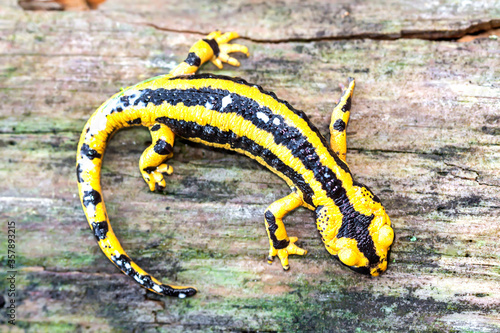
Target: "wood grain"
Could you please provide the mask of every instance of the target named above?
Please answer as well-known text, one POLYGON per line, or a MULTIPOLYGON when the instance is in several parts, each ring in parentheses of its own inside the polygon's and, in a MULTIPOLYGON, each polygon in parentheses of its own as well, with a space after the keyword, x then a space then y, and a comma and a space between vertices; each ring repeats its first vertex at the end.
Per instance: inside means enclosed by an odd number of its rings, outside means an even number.
MULTIPOLYGON (((428 6, 409 1, 314 2, 303 4, 297 1, 266 2, 249 0, 152 4, 148 2, 108 1, 95 12, 23 12, 12 0, 0 5, 0 201, 2 265, 6 268, 7 220, 16 221, 18 266, 17 327, 8 326, 5 311, 0 311, 0 331, 55 332, 160 332, 253 331, 392 332, 496 332, 500 330, 500 65, 499 40, 480 37, 469 43, 402 38, 401 31, 448 31, 450 36, 479 22, 494 22, 500 18, 498 1, 467 2, 440 1, 428 6), (259 84, 306 112, 326 136, 331 109, 341 92, 338 84, 353 75, 357 82, 348 136, 348 162, 357 180, 367 184, 382 198, 396 231, 390 266, 385 275, 371 279, 346 270, 327 254, 316 231, 311 212, 300 208, 286 219, 287 230, 310 252, 305 257, 291 257, 289 273, 265 262, 268 244, 262 213, 270 203, 288 193, 285 183, 249 158, 176 140, 173 169, 165 194, 151 193, 140 177, 138 159, 151 140, 147 131, 139 128, 119 132, 110 143, 103 166, 103 190, 112 225, 126 250, 143 267, 165 282, 194 285, 201 291, 195 298, 184 300, 163 298, 147 292, 117 270, 100 252, 85 220, 78 198, 74 168, 76 145, 83 125, 95 108, 121 88, 168 71, 185 58, 188 49, 200 35, 215 28, 238 31, 250 39, 239 41, 250 47, 251 57, 240 57, 241 68, 226 66, 221 72, 209 63, 202 71, 240 77, 259 84), (361 36, 394 36, 397 40, 378 40, 361 36), (342 18, 344 8, 350 14, 342 18)), ((7 281, 1 278, 1 290, 7 290, 7 281)))

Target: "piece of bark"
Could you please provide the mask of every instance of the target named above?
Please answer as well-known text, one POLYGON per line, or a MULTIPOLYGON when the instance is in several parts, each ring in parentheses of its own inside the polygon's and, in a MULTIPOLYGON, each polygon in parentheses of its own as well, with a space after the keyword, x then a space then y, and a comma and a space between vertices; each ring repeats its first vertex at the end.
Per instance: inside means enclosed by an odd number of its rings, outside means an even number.
POLYGON ((20 7, 26 10, 60 10, 79 11, 83 11, 91 9, 97 9, 100 4, 107 0, 17 0, 20 7))

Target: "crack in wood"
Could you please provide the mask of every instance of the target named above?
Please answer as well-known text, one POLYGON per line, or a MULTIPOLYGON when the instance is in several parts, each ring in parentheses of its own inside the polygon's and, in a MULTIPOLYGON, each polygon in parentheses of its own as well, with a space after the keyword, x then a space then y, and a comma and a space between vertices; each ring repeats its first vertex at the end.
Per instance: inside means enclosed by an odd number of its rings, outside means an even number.
POLYGON ((457 168, 461 170, 473 173, 475 173, 475 177, 466 177, 458 175, 451 174, 452 177, 465 180, 470 180, 482 185, 494 187, 500 187, 500 185, 491 184, 483 182, 482 183, 479 179, 481 176, 480 172, 476 170, 470 168, 464 167, 447 162, 443 161, 443 163, 447 166, 457 168))
MULTIPOLYGON (((461 38, 468 35, 474 35, 488 32, 495 29, 500 28, 500 19, 493 19, 477 23, 473 23, 466 28, 454 30, 402 30, 398 33, 363 33, 347 35, 326 36, 316 37, 292 37, 280 39, 262 39, 244 36, 238 38, 256 43, 272 44, 289 43, 303 43, 329 41, 352 40, 364 39, 381 40, 416 39, 434 41, 456 41, 461 38)), ((151 27, 158 30, 167 32, 192 34, 204 36, 210 33, 192 30, 178 29, 163 27, 153 23, 147 22, 138 22, 137 24, 151 27)))
MULTIPOLYGON (((350 151, 355 151, 359 153, 383 153, 406 154, 426 155, 439 156, 449 156, 449 152, 445 151, 433 150, 434 151, 412 150, 408 150, 386 149, 373 149, 367 148, 351 147, 347 149, 350 151)), ((460 149, 458 148, 455 149, 459 150, 463 150, 464 152, 468 150, 465 148, 460 149)))

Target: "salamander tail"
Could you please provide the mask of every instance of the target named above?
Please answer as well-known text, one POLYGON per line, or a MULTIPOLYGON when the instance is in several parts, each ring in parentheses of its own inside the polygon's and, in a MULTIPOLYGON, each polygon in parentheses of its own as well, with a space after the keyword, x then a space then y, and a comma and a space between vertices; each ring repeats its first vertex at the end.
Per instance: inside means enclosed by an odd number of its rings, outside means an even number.
POLYGON ((80 198, 87 220, 102 251, 123 273, 129 276, 142 286, 158 294, 183 298, 196 294, 197 290, 191 287, 174 286, 163 284, 143 270, 127 256, 119 242, 110 225, 103 199, 100 182, 100 175, 102 160, 107 140, 117 128, 124 127, 115 122, 113 127, 111 117, 106 119, 105 112, 100 108, 94 114, 87 123, 82 134, 78 148, 76 169, 80 198))

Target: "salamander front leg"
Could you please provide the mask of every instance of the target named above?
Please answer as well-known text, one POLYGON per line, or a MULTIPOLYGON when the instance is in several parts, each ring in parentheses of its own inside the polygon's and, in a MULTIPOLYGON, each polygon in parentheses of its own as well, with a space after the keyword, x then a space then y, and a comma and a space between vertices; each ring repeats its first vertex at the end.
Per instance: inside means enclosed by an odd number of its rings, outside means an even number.
POLYGON ((228 55, 231 53, 240 52, 249 56, 249 52, 247 47, 239 44, 229 44, 230 41, 239 37, 238 33, 234 32, 230 32, 222 34, 219 30, 211 33, 205 38, 195 43, 189 51, 187 58, 170 72, 170 75, 174 76, 194 74, 205 62, 210 61, 220 69, 224 68, 222 62, 238 67, 240 64, 238 60, 228 55))
POLYGON ((346 130, 349 119, 353 92, 355 86, 355 82, 353 78, 349 78, 347 89, 341 84, 342 94, 340 100, 333 110, 331 118, 330 131, 331 136, 330 141, 331 147, 344 162, 346 162, 346 130))
POLYGON ((240 66, 240 62, 236 59, 230 56, 229 57, 229 53, 239 52, 244 53, 248 58, 249 52, 247 47, 243 45, 235 44, 229 44, 230 41, 239 37, 239 34, 236 32, 230 32, 222 34, 220 31, 215 31, 208 35, 206 39, 211 39, 216 41, 219 48, 219 50, 214 49, 214 54, 211 60, 214 65, 220 69, 224 68, 222 64, 224 62, 236 67, 240 66))
POLYGON ((303 204, 303 199, 296 193, 294 192, 289 195, 275 202, 269 206, 265 213, 265 222, 270 242, 270 249, 268 258, 268 262, 270 265, 277 254, 285 271, 289 269, 288 256, 291 254, 305 255, 307 251, 293 244, 299 239, 296 237, 288 237, 282 220, 285 215, 303 204))
POLYGON ((166 185, 164 174, 171 175, 173 172, 173 167, 163 162, 167 159, 173 156, 174 133, 166 126, 162 124, 155 124, 149 128, 152 138, 152 143, 143 153, 140 159, 139 163, 141 174, 148 185, 151 191, 160 190, 164 189, 166 185))

